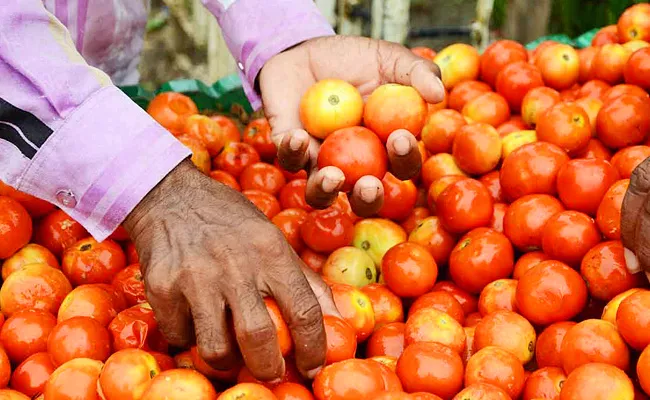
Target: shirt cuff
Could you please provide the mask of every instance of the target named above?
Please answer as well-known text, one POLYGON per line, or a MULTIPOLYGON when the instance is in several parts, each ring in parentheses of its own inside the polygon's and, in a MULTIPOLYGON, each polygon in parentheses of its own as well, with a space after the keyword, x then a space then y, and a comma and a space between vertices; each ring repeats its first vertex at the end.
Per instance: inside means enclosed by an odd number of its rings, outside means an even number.
POLYGON ((192 153, 114 85, 99 90, 92 95, 68 117, 43 145, 16 184, 17 189, 33 194, 58 206, 87 229, 96 240, 101 241, 107 238, 122 222, 141 200, 176 166, 192 153))
POLYGON ((273 0, 238 0, 219 15, 219 22, 227 45, 237 62, 244 85, 244 89, 254 109, 258 109, 261 105, 259 94, 254 89, 255 81, 262 67, 269 59, 287 49, 307 40, 319 37, 335 35, 334 31, 314 2, 309 0, 297 1, 273 0), (269 13, 259 13, 260 8, 268 9, 269 13))

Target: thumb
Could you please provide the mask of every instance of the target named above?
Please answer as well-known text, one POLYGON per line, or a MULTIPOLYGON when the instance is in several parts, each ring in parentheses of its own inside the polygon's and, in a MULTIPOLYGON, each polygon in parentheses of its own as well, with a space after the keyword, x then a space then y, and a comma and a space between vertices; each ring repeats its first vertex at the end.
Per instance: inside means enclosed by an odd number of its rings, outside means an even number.
POLYGON ((405 85, 414 87, 425 100, 429 103, 435 104, 444 100, 445 94, 445 90, 441 78, 441 73, 440 69, 436 64, 429 60, 424 59, 416 55, 406 48, 395 43, 381 42, 379 49, 379 54, 382 78, 383 81, 405 85))

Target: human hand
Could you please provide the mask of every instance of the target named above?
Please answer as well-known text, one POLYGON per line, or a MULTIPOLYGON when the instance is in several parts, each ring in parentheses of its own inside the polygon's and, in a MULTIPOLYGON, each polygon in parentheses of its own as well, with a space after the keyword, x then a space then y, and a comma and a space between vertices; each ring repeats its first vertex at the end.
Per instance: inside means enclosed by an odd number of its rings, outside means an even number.
POLYGON ((284 360, 280 351, 275 329, 262 297, 274 297, 291 331, 298 369, 306 376, 312 378, 325 361, 326 341, 321 313, 338 315, 328 287, 315 273, 307 268, 293 251, 281 232, 253 205, 239 193, 205 176, 194 167, 189 160, 185 160, 148 194, 123 223, 138 250, 148 300, 152 307, 162 333, 173 346, 186 347, 196 341, 200 356, 214 368, 227 371, 237 363, 240 351, 247 366, 255 377, 262 380, 273 380, 284 375, 284 360), (229 327, 231 316, 234 323, 234 338, 229 327))
POLYGON ((633 273, 644 271, 650 280, 650 158, 647 158, 633 171, 628 188, 624 197, 621 212, 621 236, 622 242, 625 248, 625 257, 628 270, 633 273))
MULTIPOLYGON (((337 78, 354 85, 365 98, 377 87, 386 83, 396 83, 413 86, 428 103, 438 103, 444 99, 445 92, 440 77, 440 70, 434 63, 419 57, 401 45, 361 37, 333 36, 309 40, 274 57, 265 64, 259 76, 260 87, 266 115, 271 125, 273 138, 278 148, 279 161, 282 167, 293 173, 305 167, 311 171, 306 188, 306 201, 315 208, 325 208, 335 200, 345 180, 344 172, 332 166, 317 170, 319 143, 302 128, 299 113, 300 102, 303 94, 314 84, 322 79, 337 78)), ((386 145, 391 171, 399 179, 410 179, 420 171, 421 158, 415 137, 407 132, 395 131, 388 139, 386 145)), ((367 176, 361 178, 353 188, 350 202, 354 212, 360 216, 370 216, 380 210, 383 200, 383 185, 377 177, 367 176)))

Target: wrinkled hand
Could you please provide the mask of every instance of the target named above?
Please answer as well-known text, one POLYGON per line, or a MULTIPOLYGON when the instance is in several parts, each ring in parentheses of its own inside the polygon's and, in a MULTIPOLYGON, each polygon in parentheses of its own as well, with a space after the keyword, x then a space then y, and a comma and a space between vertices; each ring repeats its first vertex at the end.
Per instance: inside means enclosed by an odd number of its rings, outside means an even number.
MULTIPOLYGON (((316 168, 319 145, 318 141, 303 130, 299 115, 299 106, 302 95, 319 80, 330 78, 341 79, 353 84, 365 98, 377 87, 386 83, 396 83, 413 86, 428 103, 438 103, 444 99, 444 88, 440 79, 440 70, 434 63, 419 57, 401 45, 361 37, 333 36, 309 40, 289 50, 279 54, 267 62, 260 73, 259 80, 266 116, 271 124, 274 141, 278 147, 279 160, 282 167, 292 172, 305 168, 311 171, 306 190, 306 201, 315 208, 326 208, 334 201, 345 180, 343 172, 336 167, 316 168)), ((407 132, 396 131, 389 138, 386 145, 391 171, 399 179, 408 179, 417 174, 421 166, 421 158, 415 137, 407 132)), ((368 216, 377 212, 383 203, 383 187, 380 180, 370 175, 360 179, 353 189, 350 201, 354 212, 360 216, 368 216)))
POLYGON ((626 249, 625 254, 626 263, 629 270, 634 273, 643 270, 650 280, 650 165, 650 157, 641 163, 634 171, 630 179, 629 185, 623 201, 621 213, 621 239, 626 249))
POLYGON ((274 326, 262 298, 269 295, 275 298, 291 331, 295 346, 295 355, 298 368, 305 376, 312 377, 325 362, 326 341, 321 314, 337 314, 329 289, 319 277, 305 266, 286 241, 282 233, 253 205, 240 194, 205 176, 187 160, 174 169, 136 208, 124 223, 134 242, 140 257, 148 300, 154 311, 161 330, 170 343, 183 348, 196 341, 201 357, 216 369, 227 370, 236 364, 240 353, 253 375, 261 380, 271 380, 281 377, 284 372, 284 361, 280 352, 274 326), (234 338, 229 327, 231 316, 234 323, 234 338))

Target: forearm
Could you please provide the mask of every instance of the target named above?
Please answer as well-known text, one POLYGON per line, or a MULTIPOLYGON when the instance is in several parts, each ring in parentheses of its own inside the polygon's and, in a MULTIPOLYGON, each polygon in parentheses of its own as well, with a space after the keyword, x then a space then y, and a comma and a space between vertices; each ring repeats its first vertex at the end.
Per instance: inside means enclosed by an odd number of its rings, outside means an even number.
POLYGON ((64 26, 45 10, 40 0, 23 0, 4 4, 0 9, 0 122, 0 179, 15 188, 56 204, 79 222, 99 240, 108 236, 151 189, 183 159, 189 155, 189 151, 111 83, 107 75, 87 65, 75 48, 64 26))

